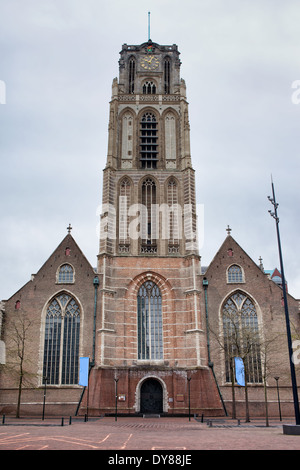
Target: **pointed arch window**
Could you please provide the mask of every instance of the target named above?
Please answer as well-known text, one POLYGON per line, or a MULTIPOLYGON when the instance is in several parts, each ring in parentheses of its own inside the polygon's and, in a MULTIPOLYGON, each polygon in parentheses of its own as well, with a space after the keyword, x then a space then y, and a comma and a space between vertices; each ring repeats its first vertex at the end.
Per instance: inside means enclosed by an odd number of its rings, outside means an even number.
POLYGON ((144 210, 141 215, 142 231, 141 253, 153 254, 157 253, 156 222, 156 215, 155 211, 156 205, 156 185, 153 179, 148 177, 143 181, 142 188, 142 206, 144 210))
POLYGON ((146 81, 143 86, 143 94, 156 94, 156 84, 152 81, 146 81))
POLYGON ((241 267, 241 266, 234 264, 229 267, 227 271, 227 282, 230 283, 242 283, 244 282, 244 278, 243 271, 241 267))
POLYGON ((169 57, 166 57, 164 63, 164 90, 165 94, 170 94, 170 85, 171 79, 170 81, 171 69, 171 61, 169 57))
POLYGON ((129 223, 129 219, 128 210, 131 204, 131 186, 129 178, 126 177, 122 179, 120 184, 119 201, 119 253, 128 253, 130 250, 129 223))
POLYGON ((134 93, 135 85, 135 74, 136 64, 134 56, 129 59, 129 94, 134 93))
POLYGON ((73 267, 69 264, 63 264, 63 265, 59 267, 57 279, 58 281, 58 283, 73 283, 74 281, 74 271, 73 267))
POLYGON ((167 187, 167 203, 169 208, 168 221, 169 229, 168 252, 171 254, 178 253, 179 250, 180 229, 181 225, 180 212, 178 202, 178 186, 176 181, 173 177, 169 179, 167 187))
POLYGON ((53 385, 78 384, 78 378, 79 343, 80 331, 80 307, 74 298, 67 294, 63 293, 52 300, 48 305, 47 310, 45 324, 44 350, 43 367, 43 382, 44 384, 47 376, 47 383, 53 385))
POLYGON ((224 342, 225 358, 225 366, 226 382, 231 382, 231 373, 233 360, 234 356, 243 358, 244 362, 247 382, 252 383, 262 383, 262 376, 259 329, 256 308, 253 301, 248 296, 241 292, 236 292, 225 301, 222 308, 222 315, 224 342))
POLYGON ((159 360, 163 359, 163 343, 162 320, 162 299, 159 287, 153 281, 146 281, 139 289, 137 297, 138 343, 138 360, 159 360))

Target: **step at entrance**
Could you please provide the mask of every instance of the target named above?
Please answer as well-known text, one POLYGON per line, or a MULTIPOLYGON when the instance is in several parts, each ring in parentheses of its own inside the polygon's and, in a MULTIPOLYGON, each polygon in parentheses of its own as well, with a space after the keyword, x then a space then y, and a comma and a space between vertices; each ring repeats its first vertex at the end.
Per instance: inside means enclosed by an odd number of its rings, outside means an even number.
POLYGON ((160 418, 160 414, 143 414, 143 418, 160 418))

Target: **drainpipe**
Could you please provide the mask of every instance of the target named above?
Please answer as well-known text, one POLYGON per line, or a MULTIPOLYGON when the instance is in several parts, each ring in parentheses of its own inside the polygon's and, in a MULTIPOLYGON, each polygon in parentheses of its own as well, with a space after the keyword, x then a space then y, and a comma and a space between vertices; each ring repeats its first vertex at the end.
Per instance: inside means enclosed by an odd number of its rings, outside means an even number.
POLYGON ((211 362, 210 349, 210 341, 209 332, 208 311, 208 304, 207 295, 208 281, 205 277, 202 284, 203 284, 205 299, 205 303, 206 323, 207 340, 208 360, 208 364, 212 371, 213 375, 218 391, 222 404, 226 417, 228 415, 221 391, 219 387, 218 383, 214 370, 214 365, 212 361, 211 362))

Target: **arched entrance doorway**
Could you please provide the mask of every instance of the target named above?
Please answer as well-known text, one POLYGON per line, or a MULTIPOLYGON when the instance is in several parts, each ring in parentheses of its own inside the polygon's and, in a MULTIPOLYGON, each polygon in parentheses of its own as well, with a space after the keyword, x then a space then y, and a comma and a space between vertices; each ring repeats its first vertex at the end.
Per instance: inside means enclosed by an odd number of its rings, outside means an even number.
POLYGON ((140 409, 141 413, 147 414, 151 413, 155 414, 163 412, 163 390, 161 385, 159 381, 151 378, 148 379, 142 384, 140 393, 141 397, 140 403, 141 403, 140 409))

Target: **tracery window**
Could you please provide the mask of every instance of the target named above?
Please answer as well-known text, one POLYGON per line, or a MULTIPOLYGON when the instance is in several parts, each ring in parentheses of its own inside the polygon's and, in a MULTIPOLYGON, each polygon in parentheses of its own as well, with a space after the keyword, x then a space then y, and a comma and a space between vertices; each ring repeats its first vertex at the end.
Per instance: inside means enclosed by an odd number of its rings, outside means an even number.
POLYGON ((163 344, 162 321, 162 299, 160 290, 156 284, 151 281, 146 281, 139 289, 137 297, 138 343, 138 360, 158 360, 163 359, 163 344))
POLYGON ((63 293, 53 299, 49 304, 47 310, 45 324, 44 352, 43 367, 43 382, 44 384, 47 376, 47 383, 55 385, 64 384, 78 384, 78 378, 79 343, 80 331, 80 308, 76 300, 66 293, 63 293))
POLYGON ((143 86, 143 94, 156 94, 156 84, 152 81, 146 81, 143 86))
POLYGON ((234 357, 240 357, 244 359, 246 378, 249 383, 262 383, 261 357, 260 352, 260 339, 257 314, 255 305, 251 299, 243 293, 238 291, 226 300, 223 306, 222 313, 225 357, 225 366, 226 382, 231 382, 231 372, 232 362, 234 357))
POLYGON ((74 281, 74 270, 72 266, 68 264, 63 264, 65 265, 60 266, 58 274, 58 282, 61 283, 73 283, 74 281))
POLYGON ((158 125, 156 117, 153 113, 148 112, 143 115, 141 120, 140 127, 140 159, 142 168, 156 168, 158 159, 158 125))
POLYGON ((242 283, 244 282, 244 278, 242 269, 240 266, 236 265, 232 265, 228 268, 227 273, 227 282, 230 283, 242 283))

